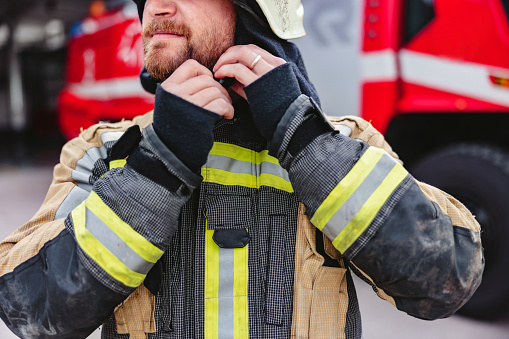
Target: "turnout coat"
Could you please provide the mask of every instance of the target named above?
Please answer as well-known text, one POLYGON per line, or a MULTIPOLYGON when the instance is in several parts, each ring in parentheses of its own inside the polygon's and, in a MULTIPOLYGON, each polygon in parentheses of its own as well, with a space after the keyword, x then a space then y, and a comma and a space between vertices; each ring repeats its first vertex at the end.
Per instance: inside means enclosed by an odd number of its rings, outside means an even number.
MULTIPOLYGON (((149 113, 133 120, 93 126, 65 145, 46 199, 34 217, 0 244, 0 317, 14 333, 23 338, 84 338, 103 323, 103 338, 289 338, 362 338, 359 309, 351 276, 352 271, 373 287, 375 293, 402 311, 419 318, 434 319, 450 316, 467 301, 479 284, 484 264, 478 223, 464 206, 447 194, 414 179, 404 168, 381 134, 359 117, 330 118, 336 131, 323 133, 294 157, 285 150, 288 134, 282 134, 279 150, 268 152, 266 143, 237 138, 250 127, 238 120, 221 122, 214 128, 214 144, 199 175, 191 171, 175 157, 152 129, 153 114, 149 113), (145 169, 144 175, 135 170, 137 152, 143 152, 158 160, 152 166, 161 166, 179 180, 177 186, 149 179, 151 168, 145 169)), ((318 108, 305 96, 300 96, 287 111, 288 124, 293 125, 308 112, 318 108)))

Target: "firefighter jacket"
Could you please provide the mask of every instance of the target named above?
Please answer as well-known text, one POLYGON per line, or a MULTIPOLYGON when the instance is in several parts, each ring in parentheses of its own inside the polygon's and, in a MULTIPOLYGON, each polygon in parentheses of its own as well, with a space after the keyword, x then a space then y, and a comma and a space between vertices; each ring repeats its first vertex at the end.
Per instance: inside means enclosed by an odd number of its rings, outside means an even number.
POLYGON ((360 313, 350 272, 357 274, 398 309, 418 318, 433 319, 450 316, 469 299, 479 284, 484 265, 478 223, 461 203, 435 188, 418 182, 406 171, 379 132, 358 117, 333 118, 334 131, 311 98, 301 94, 286 109, 269 143, 259 138, 248 115, 220 121, 209 112, 202 112, 200 128, 190 132, 190 138, 201 140, 199 144, 175 143, 157 129, 164 119, 174 120, 171 114, 158 117, 157 102, 201 111, 179 98, 158 93, 155 111, 130 121, 92 126, 64 146, 46 200, 35 216, 0 244, 0 317, 21 338, 84 338, 103 323, 103 338, 361 338, 360 313), (211 138, 199 132, 214 129, 211 138), (197 161, 205 153, 204 165, 197 161))
POLYGON ((84 338, 102 324, 103 338, 362 338, 359 309, 351 276, 352 271, 374 287, 375 292, 398 309, 416 317, 434 319, 450 316, 469 299, 479 284, 484 266, 478 225, 467 209, 447 194, 418 182, 407 172, 378 132, 360 118, 343 118, 336 121, 338 131, 324 118, 297 47, 274 36, 255 1, 237 1, 236 45, 254 44, 287 61, 244 88, 248 100, 235 101, 235 118, 229 121, 154 86, 156 93, 154 111, 130 121, 92 126, 64 146, 46 199, 35 216, 0 244, 0 317, 14 333, 23 338, 84 338))

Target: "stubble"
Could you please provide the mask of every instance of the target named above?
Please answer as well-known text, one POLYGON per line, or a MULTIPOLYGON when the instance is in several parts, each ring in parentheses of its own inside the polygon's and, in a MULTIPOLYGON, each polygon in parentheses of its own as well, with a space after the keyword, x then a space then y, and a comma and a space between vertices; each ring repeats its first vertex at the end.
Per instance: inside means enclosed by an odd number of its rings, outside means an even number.
POLYGON ((198 34, 193 34, 192 30, 187 26, 183 24, 176 23, 170 19, 163 21, 152 21, 143 29, 143 40, 145 59, 145 67, 152 78, 162 81, 166 79, 184 62, 189 59, 194 59, 211 70, 219 58, 234 43, 235 18, 226 19, 221 25, 210 25, 209 30, 198 34), (166 32, 183 36, 173 41, 152 41, 151 38, 155 31, 166 32))

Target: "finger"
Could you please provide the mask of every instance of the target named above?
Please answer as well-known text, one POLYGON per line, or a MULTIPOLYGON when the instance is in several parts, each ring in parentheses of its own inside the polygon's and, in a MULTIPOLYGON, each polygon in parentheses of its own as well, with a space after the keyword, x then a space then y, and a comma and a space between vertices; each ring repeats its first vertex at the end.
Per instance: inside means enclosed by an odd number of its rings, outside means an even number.
POLYGON ((207 104, 204 108, 222 116, 227 119, 232 119, 234 116, 234 109, 232 105, 226 101, 225 101, 221 99, 217 99, 207 104))
POLYGON ((221 66, 228 64, 232 64, 239 63, 244 65, 244 66, 249 68, 251 64, 258 54, 253 49, 246 45, 240 46, 234 46, 230 48, 224 53, 221 55, 213 69, 214 74, 221 66))
POLYGON ((287 62, 283 59, 275 56, 269 52, 256 45, 250 44, 251 45, 247 45, 252 48, 257 54, 261 55, 262 59, 266 62, 272 66, 277 67, 287 62))
POLYGON ((203 75, 208 76, 212 78, 213 76, 211 71, 204 66, 193 59, 187 60, 175 70, 171 76, 162 83, 163 89, 165 84, 165 83, 170 84, 180 84, 192 78, 203 75))
POLYGON ((270 65, 272 69, 287 62, 283 59, 275 56, 271 54, 265 50, 255 45, 243 45, 241 46, 234 46, 228 49, 218 60, 216 64, 213 69, 215 73, 217 69, 226 64, 237 63, 241 63, 250 69, 253 62, 259 54, 261 57, 261 61, 263 60, 266 64, 270 65))
POLYGON ((232 103, 232 101, 228 93, 224 94, 219 88, 215 87, 208 87, 198 92, 191 96, 190 95, 189 101, 193 103, 198 106, 205 108, 209 104, 215 100, 220 99, 224 100, 225 102, 232 103))
POLYGON ((192 96, 201 91, 208 88, 215 88, 225 97, 229 98, 227 90, 213 78, 207 75, 201 75, 190 79, 182 83, 177 86, 170 87, 169 91, 178 96, 183 97, 192 96))
POLYGON ((238 82, 244 86, 247 86, 258 79, 260 76, 256 74, 248 68, 241 64, 238 63, 234 64, 226 64, 222 66, 216 71, 215 76, 220 79, 226 77, 235 78, 238 82))

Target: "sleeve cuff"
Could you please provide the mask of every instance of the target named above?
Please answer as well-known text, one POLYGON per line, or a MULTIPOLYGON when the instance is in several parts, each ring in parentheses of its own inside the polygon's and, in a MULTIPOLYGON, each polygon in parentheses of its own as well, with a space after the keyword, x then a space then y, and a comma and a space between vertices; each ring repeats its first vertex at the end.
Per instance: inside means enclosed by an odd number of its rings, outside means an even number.
POLYGON ((289 62, 272 70, 248 86, 244 87, 255 123, 260 132, 267 140, 271 139, 280 120, 288 108, 301 94, 298 82, 289 62))

